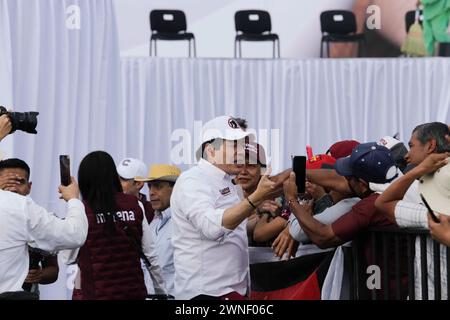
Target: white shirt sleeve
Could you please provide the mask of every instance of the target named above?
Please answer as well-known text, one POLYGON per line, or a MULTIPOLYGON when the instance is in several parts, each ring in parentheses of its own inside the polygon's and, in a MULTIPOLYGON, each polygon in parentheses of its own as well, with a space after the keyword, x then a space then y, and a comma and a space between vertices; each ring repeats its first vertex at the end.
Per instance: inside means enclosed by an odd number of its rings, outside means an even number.
POLYGON ((215 203, 216 197, 207 182, 203 181, 195 181, 195 179, 187 178, 177 185, 178 189, 177 196, 174 200, 179 202, 178 206, 185 217, 197 230, 204 237, 213 241, 221 241, 222 238, 233 231, 222 226, 222 220, 225 209, 215 209, 215 203))
POLYGON ((165 294, 167 293, 165 281, 163 276, 161 268, 158 263, 157 258, 155 254, 155 240, 154 242, 150 227, 146 218, 144 208, 141 202, 139 202, 139 206, 140 206, 143 212, 142 231, 143 231, 142 240, 142 250, 145 256, 146 256, 150 263, 149 273, 152 281, 155 292, 155 294, 165 294))
POLYGON ((396 222, 399 227, 408 228, 423 228, 428 229, 427 209, 424 205, 416 203, 405 201, 398 201, 395 207, 395 216, 396 222))
MULTIPOLYGON (((340 201, 336 204, 332 206, 327 208, 319 214, 312 217, 323 224, 330 225, 336 221, 341 217, 350 211, 355 204, 361 200, 358 198, 348 198, 340 201)), ((308 236, 304 231, 295 217, 294 214, 290 215, 294 217, 290 225, 290 235, 296 240, 302 243, 311 243, 311 242, 308 236)))
POLYGON ((65 249, 72 249, 77 248, 83 245, 86 239, 88 231, 88 222, 83 203, 77 199, 71 199, 67 204, 67 215, 65 219, 61 219, 50 213, 42 207, 38 205, 31 199, 27 198, 25 210, 28 222, 27 226, 29 237, 28 241, 31 246, 50 252, 65 249))

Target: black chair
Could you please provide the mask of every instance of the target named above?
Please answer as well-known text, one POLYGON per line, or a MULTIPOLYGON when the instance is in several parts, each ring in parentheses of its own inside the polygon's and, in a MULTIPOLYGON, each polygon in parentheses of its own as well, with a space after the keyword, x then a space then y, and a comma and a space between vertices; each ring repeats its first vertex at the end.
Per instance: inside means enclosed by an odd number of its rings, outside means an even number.
POLYGON ((327 47, 327 57, 330 57, 330 49, 329 42, 358 42, 358 56, 361 56, 361 43, 365 43, 365 38, 364 34, 356 34, 357 29, 356 20, 354 13, 350 11, 342 10, 331 10, 329 11, 325 11, 321 13, 320 17, 322 36, 321 42, 320 57, 323 57, 323 44, 326 43, 327 47))
POLYGON ((154 41, 155 51, 155 56, 157 56, 157 40, 168 40, 172 41, 185 40, 189 41, 189 57, 191 57, 191 40, 193 44, 194 57, 196 57, 196 47, 194 34, 186 32, 187 28, 186 17, 183 11, 179 10, 152 10, 150 13, 150 25, 152 32, 150 40, 150 56, 152 56, 152 44, 154 41))
MULTIPOLYGON (((415 10, 410 10, 412 11, 408 11, 405 15, 405 20, 406 32, 408 33, 411 26, 414 24, 415 20, 415 16, 416 12, 415 10)), ((422 26, 423 22, 423 13, 424 12, 420 11, 419 22, 422 26)))
POLYGON ((450 43, 439 43, 438 56, 441 57, 450 57, 450 43))
POLYGON ((276 51, 279 59, 280 57, 280 46, 278 34, 271 33, 271 20, 269 12, 260 10, 243 10, 235 12, 235 26, 237 34, 235 38, 234 53, 234 57, 242 58, 242 48, 241 41, 273 41, 273 57, 276 58, 276 51))

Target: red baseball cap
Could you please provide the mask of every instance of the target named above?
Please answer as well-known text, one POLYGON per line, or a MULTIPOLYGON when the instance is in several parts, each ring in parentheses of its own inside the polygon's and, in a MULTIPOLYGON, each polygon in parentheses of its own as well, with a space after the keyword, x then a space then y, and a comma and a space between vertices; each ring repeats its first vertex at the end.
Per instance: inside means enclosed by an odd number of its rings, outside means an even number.
POLYGON ((332 169, 336 160, 336 159, 329 155, 324 154, 320 154, 314 156, 306 162, 306 169, 332 169))
POLYGON ((326 153, 330 155, 335 159, 345 158, 346 157, 351 155, 353 149, 360 144, 358 141, 352 140, 345 140, 343 141, 339 141, 332 145, 326 153))

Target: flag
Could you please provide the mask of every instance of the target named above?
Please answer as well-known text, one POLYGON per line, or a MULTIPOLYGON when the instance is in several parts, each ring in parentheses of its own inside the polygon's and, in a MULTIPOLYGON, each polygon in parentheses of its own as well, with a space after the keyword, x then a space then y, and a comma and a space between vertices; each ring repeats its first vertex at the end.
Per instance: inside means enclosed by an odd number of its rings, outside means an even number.
POLYGON ((334 255, 334 251, 327 251, 303 256, 285 261, 250 264, 251 286, 251 290, 250 299, 255 300, 320 300, 322 287, 329 268, 334 255))

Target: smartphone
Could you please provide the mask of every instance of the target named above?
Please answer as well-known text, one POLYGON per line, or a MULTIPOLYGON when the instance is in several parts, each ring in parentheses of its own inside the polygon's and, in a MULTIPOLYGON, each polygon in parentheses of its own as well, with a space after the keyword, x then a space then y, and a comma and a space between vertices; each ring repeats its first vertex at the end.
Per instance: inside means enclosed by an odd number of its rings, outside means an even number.
POLYGON ((422 200, 430 215, 432 219, 435 223, 440 223, 440 221, 431 208, 426 200, 422 194, 420 194, 422 200))
POLYGON ((296 176, 296 182, 298 193, 301 194, 305 193, 306 170, 306 157, 304 156, 294 156, 292 161, 293 161, 292 169, 296 176))
POLYGON ((71 183, 70 166, 70 159, 68 155, 61 155, 59 156, 60 166, 60 171, 61 185, 66 186, 67 186, 71 183))

